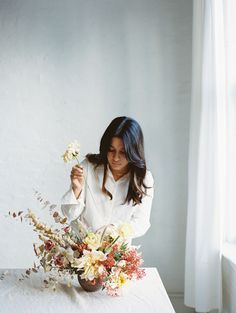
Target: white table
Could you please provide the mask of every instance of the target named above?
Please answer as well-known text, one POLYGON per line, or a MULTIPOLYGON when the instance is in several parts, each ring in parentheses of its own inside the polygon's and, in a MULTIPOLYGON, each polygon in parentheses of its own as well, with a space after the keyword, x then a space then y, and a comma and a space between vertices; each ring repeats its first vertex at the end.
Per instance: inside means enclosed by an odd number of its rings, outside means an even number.
MULTIPOLYGON (((156 268, 146 268, 146 276, 141 280, 132 282, 127 290, 119 297, 114 297, 108 296, 105 292, 101 290, 92 293, 88 293, 81 289, 75 278, 73 285, 70 289, 66 284, 60 284, 56 292, 49 289, 42 290, 42 286, 43 274, 32 274, 30 279, 26 279, 22 282, 19 282, 20 275, 25 270, 8 270, 8 273, 3 280, 0 280, 0 313, 95 313, 147 313, 175 313, 156 268)), ((4 272, 6 270, 1 270, 0 273, 4 272)))

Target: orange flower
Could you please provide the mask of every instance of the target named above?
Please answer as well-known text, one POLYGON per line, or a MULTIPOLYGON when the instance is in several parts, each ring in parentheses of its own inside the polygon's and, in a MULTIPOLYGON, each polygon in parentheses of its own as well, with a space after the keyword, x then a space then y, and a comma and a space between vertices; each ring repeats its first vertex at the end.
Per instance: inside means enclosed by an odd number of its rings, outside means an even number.
POLYGON ((77 250, 81 255, 83 252, 83 251, 88 249, 88 245, 84 243, 80 243, 78 244, 77 245, 77 250))

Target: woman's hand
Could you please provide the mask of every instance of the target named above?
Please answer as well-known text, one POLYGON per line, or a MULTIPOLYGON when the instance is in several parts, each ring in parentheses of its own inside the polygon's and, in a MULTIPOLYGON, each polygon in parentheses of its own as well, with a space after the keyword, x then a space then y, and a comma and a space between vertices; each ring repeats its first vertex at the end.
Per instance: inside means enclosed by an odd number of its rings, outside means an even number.
POLYGON ((76 165, 73 167, 72 168, 70 177, 72 185, 72 188, 75 194, 76 198, 78 198, 83 188, 84 184, 84 174, 82 166, 76 165))

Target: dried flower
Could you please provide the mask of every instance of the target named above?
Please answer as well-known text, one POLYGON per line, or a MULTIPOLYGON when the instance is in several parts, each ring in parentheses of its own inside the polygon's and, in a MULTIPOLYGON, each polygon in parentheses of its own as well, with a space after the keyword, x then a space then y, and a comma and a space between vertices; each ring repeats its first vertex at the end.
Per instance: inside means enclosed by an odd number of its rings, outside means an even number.
POLYGON ((55 243, 53 241, 49 240, 48 240, 44 242, 45 246, 45 250, 48 251, 50 251, 55 245, 55 243))

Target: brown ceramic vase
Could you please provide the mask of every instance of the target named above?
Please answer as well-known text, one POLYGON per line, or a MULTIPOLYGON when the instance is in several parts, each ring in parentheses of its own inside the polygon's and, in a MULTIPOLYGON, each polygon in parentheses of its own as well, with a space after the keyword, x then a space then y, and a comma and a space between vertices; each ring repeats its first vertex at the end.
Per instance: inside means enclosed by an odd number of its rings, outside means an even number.
POLYGON ((80 275, 84 272, 80 271, 78 273, 78 279, 79 283, 84 290, 89 292, 93 292, 97 291, 102 288, 102 284, 101 279, 97 278, 92 281, 86 280, 81 278, 80 275))

